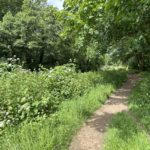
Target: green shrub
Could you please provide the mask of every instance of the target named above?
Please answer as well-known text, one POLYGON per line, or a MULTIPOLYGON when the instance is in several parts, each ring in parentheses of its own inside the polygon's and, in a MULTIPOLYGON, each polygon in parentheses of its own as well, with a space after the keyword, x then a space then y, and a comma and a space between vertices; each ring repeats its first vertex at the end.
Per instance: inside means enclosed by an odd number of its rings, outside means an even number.
POLYGON ((60 66, 48 71, 36 73, 38 72, 32 72, 24 70, 17 70, 10 72, 6 72, 1 74, 0 81, 0 106, 1 104, 0 111, 0 120, 1 126, 7 125, 11 125, 18 124, 20 121, 37 117, 51 114, 56 110, 58 106, 63 100, 84 94, 88 90, 88 86, 94 86, 89 84, 89 82, 78 75, 75 70, 70 67, 64 66, 60 66))
POLYGON ((115 71, 107 71, 103 72, 91 73, 93 72, 85 73, 79 73, 78 75, 82 80, 78 80, 84 85, 83 81, 86 83, 85 78, 90 85, 94 85, 96 86, 90 87, 90 91, 82 96, 67 100, 62 102, 59 106, 58 111, 49 117, 45 119, 41 116, 38 121, 34 122, 32 121, 28 123, 23 123, 13 128, 7 128, 7 129, 0 138, 0 150, 13 150, 17 149, 22 150, 67 150, 70 142, 72 138, 75 133, 80 127, 85 120, 98 108, 102 105, 109 95, 114 91, 117 86, 121 85, 126 78, 125 72, 115 71))
POLYGON ((103 83, 108 84, 112 83, 115 87, 122 82, 121 81, 125 76, 124 72, 118 71, 106 71, 99 73, 100 72, 76 73, 74 65, 65 65, 63 66, 58 66, 50 70, 46 70, 38 72, 32 72, 28 70, 16 69, 11 72, 5 72, 1 74, 0 79, 0 96, 1 94, 0 101, 0 128, 4 128, 5 126, 9 126, 16 125, 21 122, 27 120, 35 120, 42 116, 46 117, 55 112, 62 101, 71 99, 75 97, 81 96, 89 92, 91 88, 99 84, 103 83), (113 80, 117 77, 117 81, 113 80))
POLYGON ((20 59, 18 58, 16 58, 16 56, 12 58, 8 58, 6 62, 6 60, 4 61, 0 61, 0 75, 5 72, 10 72, 15 70, 22 69, 22 66, 19 65, 20 59))

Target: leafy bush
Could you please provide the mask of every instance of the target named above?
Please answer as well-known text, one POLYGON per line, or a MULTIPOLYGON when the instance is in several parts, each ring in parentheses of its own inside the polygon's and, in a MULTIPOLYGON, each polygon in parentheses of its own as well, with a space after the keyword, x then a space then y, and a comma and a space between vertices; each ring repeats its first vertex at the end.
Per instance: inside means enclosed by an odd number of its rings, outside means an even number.
POLYGON ((0 101, 0 127, 3 128, 6 126, 10 126, 15 125, 25 120, 33 120, 38 118, 41 116, 46 117, 55 112, 62 101, 72 99, 70 98, 81 96, 89 91, 93 87, 103 82, 107 82, 112 83, 117 86, 118 83, 122 83, 118 80, 122 79, 121 72, 113 71, 98 73, 99 72, 76 73, 74 65, 66 65, 62 66, 58 66, 50 70, 46 70, 38 72, 32 72, 28 70, 15 70, 11 72, 6 72, 0 75, 0 96, 1 94, 0 101), (117 82, 112 79, 117 77, 118 76, 117 82))
POLYGON ((10 72, 18 69, 22 69, 22 68, 19 64, 20 59, 18 57, 17 59, 15 55, 13 58, 8 58, 6 62, 6 59, 4 62, 4 59, 1 63, 0 61, 0 75, 5 72, 10 72))
MULTIPOLYGON (((12 150, 16 149, 23 150, 64 150, 68 149, 68 146, 75 132, 79 129, 81 125, 96 109, 100 107, 111 93, 117 86, 121 85, 126 78, 126 73, 122 71, 106 71, 102 72, 98 72, 80 73, 77 74, 80 84, 86 84, 87 81, 90 86, 90 91, 82 96, 72 98, 62 102, 58 107, 58 111, 53 114, 49 117, 45 119, 44 116, 40 117, 38 121, 32 121, 28 123, 26 122, 22 123, 18 126, 10 128, 7 128, 0 138, 0 149, 5 150, 7 149, 12 150)), ((59 67, 56 69, 55 67, 56 71, 59 67)), ((63 68, 65 67, 61 67, 61 69, 63 68)), ((84 90, 87 91, 87 89, 84 90)))

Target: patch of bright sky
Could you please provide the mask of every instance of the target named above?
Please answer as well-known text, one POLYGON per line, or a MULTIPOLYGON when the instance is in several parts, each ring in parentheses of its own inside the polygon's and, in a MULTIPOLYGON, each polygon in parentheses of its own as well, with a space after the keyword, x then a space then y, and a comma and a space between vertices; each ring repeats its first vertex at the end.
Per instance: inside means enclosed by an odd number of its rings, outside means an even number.
POLYGON ((56 7, 61 10, 62 8, 63 10, 63 4, 64 0, 48 0, 48 4, 51 5, 55 6, 56 7))

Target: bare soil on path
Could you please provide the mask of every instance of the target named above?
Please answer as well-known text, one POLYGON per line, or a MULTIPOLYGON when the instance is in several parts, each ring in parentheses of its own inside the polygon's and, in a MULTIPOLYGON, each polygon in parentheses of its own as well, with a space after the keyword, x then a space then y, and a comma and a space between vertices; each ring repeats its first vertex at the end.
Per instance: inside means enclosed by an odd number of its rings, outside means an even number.
POLYGON ((128 109, 127 100, 130 93, 137 82, 140 78, 138 75, 132 74, 130 75, 128 75, 128 79, 126 83, 124 83, 124 85, 114 93, 113 93, 102 107, 94 113, 92 117, 88 120, 86 122, 77 134, 73 139, 71 144, 69 148, 69 150, 102 150, 103 148, 104 138, 106 133, 107 127, 113 116, 120 112, 128 111, 128 109))

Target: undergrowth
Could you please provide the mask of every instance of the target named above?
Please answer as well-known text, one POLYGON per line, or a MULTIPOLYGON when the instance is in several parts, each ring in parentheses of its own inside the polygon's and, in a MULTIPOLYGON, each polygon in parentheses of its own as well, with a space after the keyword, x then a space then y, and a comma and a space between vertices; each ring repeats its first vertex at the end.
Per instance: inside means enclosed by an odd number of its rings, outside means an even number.
MULTIPOLYGON (((51 112, 46 115, 41 113, 36 119, 31 116, 26 118, 18 124, 12 126, 8 126, 1 132, 0 141, 0 150, 64 150, 68 149, 69 144, 72 138, 75 133, 80 127, 85 120, 92 114, 92 112, 102 105, 109 95, 126 80, 126 72, 117 70, 119 71, 110 71, 82 73, 77 74, 79 80, 73 79, 77 82, 77 86, 83 84, 82 90, 83 90, 83 94, 79 95, 71 96, 66 98, 61 95, 59 98, 61 100, 55 111, 51 112), (85 85, 89 85, 90 87, 83 88, 85 85)), ((22 82, 27 83, 24 85, 19 85, 20 81, 16 79, 14 82, 18 83, 19 87, 20 88, 14 89, 11 86, 11 90, 9 86, 5 87, 8 91, 16 91, 15 93, 17 94, 17 90, 21 90, 22 86, 30 87, 31 96, 32 96, 32 92, 36 95, 33 97, 37 97, 38 92, 40 92, 37 87, 42 88, 44 94, 44 88, 47 92, 47 86, 39 86, 42 85, 37 83, 46 80, 43 84, 47 85, 47 78, 42 76, 42 81, 40 76, 35 73, 31 74, 31 76, 29 72, 30 77, 29 81, 24 79, 27 75, 21 75, 22 79, 21 83, 22 82), (31 77, 35 78, 32 82, 31 77), (31 82, 31 87, 29 82, 31 82)), ((62 83, 55 89, 60 89, 65 90, 66 88, 63 89, 63 85, 67 83, 65 82, 64 84, 63 79, 58 83, 58 79, 56 83, 57 84, 62 83)), ((14 73, 8 77, 11 81, 10 76, 12 79, 19 78, 14 73)), ((67 85, 76 88, 75 84, 70 85, 70 81, 67 85)), ((20 117, 16 110, 13 117, 16 115, 20 117)), ((44 100, 36 99, 41 102, 44 100)), ((13 104, 13 98, 11 103, 7 104, 13 104)), ((16 102, 21 105, 20 101, 16 102)), ((67 76, 63 76, 66 80, 67 76)), ((45 111, 51 108, 46 108, 45 111)), ((68 87, 68 88, 72 88, 72 87, 68 87)))

